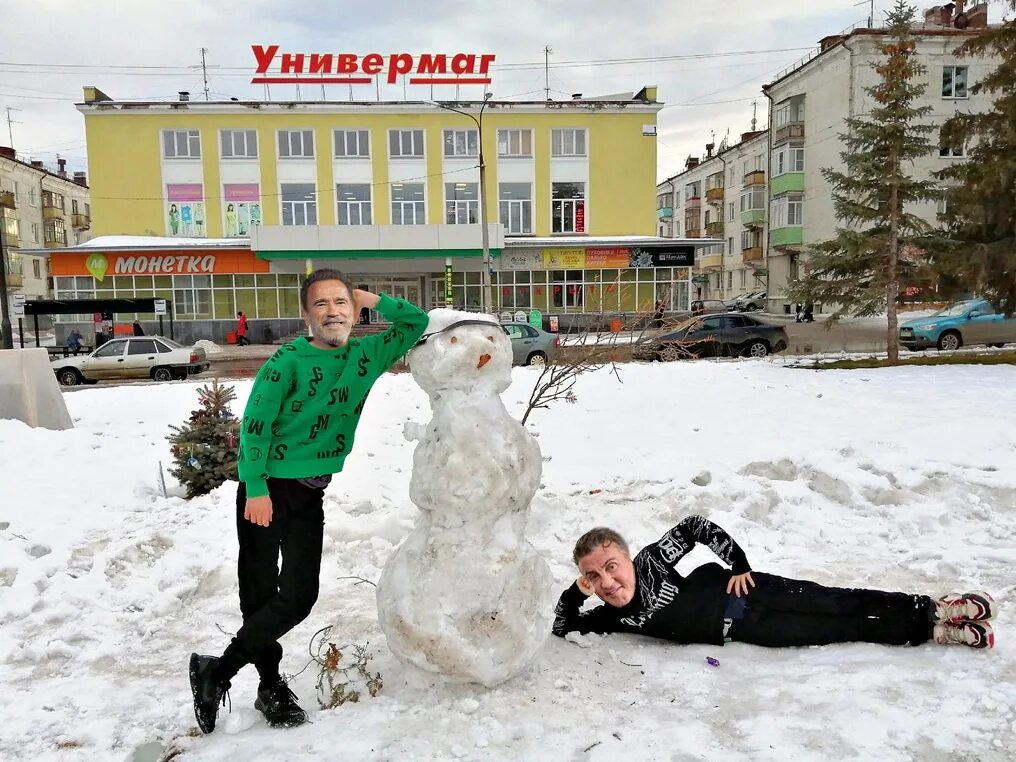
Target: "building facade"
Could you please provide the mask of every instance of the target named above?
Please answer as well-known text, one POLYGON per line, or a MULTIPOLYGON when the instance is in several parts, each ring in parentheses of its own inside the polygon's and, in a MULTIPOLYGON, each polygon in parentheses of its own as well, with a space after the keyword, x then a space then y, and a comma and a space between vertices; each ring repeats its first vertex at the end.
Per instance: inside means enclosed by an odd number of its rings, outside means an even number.
POLYGON ((488 303, 497 311, 531 311, 559 315, 563 326, 571 316, 652 310, 660 298, 672 309, 687 309, 695 242, 657 238, 650 206, 656 168, 656 92, 650 86, 635 94, 563 101, 487 101, 458 103, 224 102, 126 103, 88 87, 79 108, 85 118, 97 245, 54 256, 57 292, 68 297, 103 292, 171 297, 175 316, 194 337, 218 339, 240 309, 255 321, 299 320, 299 304, 267 290, 295 288, 309 268, 336 266, 362 286, 403 296, 427 308, 448 305, 471 310, 488 303), (201 243, 248 252, 246 271, 158 271, 125 271, 120 256, 133 245, 134 256, 167 257, 201 243), (484 299, 481 197, 486 210, 488 248, 491 258, 489 299, 484 299), (100 280, 84 266, 91 255, 105 256, 110 277, 100 280))
POLYGON ((24 294, 27 299, 44 299, 50 292, 48 262, 43 250, 58 249, 83 243, 91 237, 89 190, 83 172, 68 176, 61 159, 56 171, 47 170, 41 161, 22 162, 13 149, 0 146, 0 225, 2 229, 9 296, 24 294))

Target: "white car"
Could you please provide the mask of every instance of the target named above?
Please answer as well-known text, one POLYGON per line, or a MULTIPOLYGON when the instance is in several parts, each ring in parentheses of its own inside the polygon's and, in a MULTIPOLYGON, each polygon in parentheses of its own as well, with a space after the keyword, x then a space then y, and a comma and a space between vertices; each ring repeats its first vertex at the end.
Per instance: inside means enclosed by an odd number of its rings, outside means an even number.
POLYGON ((209 366, 205 351, 196 347, 187 348, 171 340, 156 335, 112 339, 87 355, 58 358, 50 363, 61 385, 69 386, 111 379, 150 378, 156 381, 169 381, 205 371, 209 366))

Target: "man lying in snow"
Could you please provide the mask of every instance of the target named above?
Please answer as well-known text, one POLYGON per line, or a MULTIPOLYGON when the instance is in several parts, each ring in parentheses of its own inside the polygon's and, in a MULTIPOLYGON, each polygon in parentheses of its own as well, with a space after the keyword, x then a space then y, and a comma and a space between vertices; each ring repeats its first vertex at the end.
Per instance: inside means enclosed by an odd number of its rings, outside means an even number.
POLYGON ((569 632, 592 633, 631 632, 683 643, 722 644, 728 640, 772 647, 821 645, 855 641, 897 645, 919 645, 931 639, 940 645, 959 644, 982 649, 994 646, 994 634, 988 620, 996 614, 992 597, 983 592, 948 595, 935 600, 925 595, 870 590, 834 588, 752 571, 744 552, 720 527, 699 516, 690 516, 632 558, 627 544, 617 532, 603 527, 590 530, 579 539, 572 556, 582 575, 561 595, 555 611, 554 634, 562 637, 569 632), (675 564, 698 543, 705 545, 732 568, 728 571, 714 562, 697 568, 685 578, 675 571, 675 564), (582 612, 585 599, 594 594, 607 604, 582 612))

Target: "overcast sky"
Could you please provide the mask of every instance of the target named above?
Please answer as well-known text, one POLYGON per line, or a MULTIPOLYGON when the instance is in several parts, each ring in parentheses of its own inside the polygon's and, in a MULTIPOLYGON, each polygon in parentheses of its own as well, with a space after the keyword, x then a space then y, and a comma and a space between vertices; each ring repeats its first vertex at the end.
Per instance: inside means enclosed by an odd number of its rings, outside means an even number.
MULTIPOLYGON (((868 17, 868 4, 847 0, 624 0, 471 0, 383 0, 372 2, 309 0, 160 0, 23 0, 3 3, 0 19, 5 31, 0 64, 0 107, 12 107, 14 147, 26 158, 42 158, 49 166, 59 152, 73 169, 86 169, 83 118, 74 107, 84 85, 95 85, 115 99, 171 99, 181 89, 203 99, 199 48, 206 47, 211 98, 264 98, 264 87, 249 84, 254 65, 250 44, 276 44, 291 52, 489 52, 497 55, 491 90, 497 98, 541 99, 544 94, 543 46, 551 46, 551 98, 636 91, 646 84, 659 85, 659 98, 667 104, 659 116, 658 177, 679 172, 687 154, 701 154, 713 130, 718 142, 729 132, 732 138, 750 128, 753 100, 757 101, 760 127, 766 123, 766 104, 760 86, 816 46, 817 41, 868 17), (608 60, 675 56, 706 56, 682 60, 612 63, 608 60), (533 68, 496 67, 527 63, 533 68)), ((354 98, 373 101, 376 89, 372 85, 354 87, 354 98)), ((403 99, 403 86, 382 87, 382 99, 403 99)), ((295 98, 294 86, 274 86, 273 99, 295 98)), ((408 99, 429 99, 429 87, 408 87, 408 99)), ((332 86, 327 92, 329 99, 348 99, 348 87, 332 86)), ((481 86, 462 87, 461 98, 482 97, 481 86)), ((304 100, 320 98, 320 87, 302 87, 304 100)), ((435 98, 452 98, 454 87, 435 88, 435 98)), ((0 126, 0 145, 9 143, 6 120, 0 126)), ((891 0, 876 2, 878 18, 891 0)))

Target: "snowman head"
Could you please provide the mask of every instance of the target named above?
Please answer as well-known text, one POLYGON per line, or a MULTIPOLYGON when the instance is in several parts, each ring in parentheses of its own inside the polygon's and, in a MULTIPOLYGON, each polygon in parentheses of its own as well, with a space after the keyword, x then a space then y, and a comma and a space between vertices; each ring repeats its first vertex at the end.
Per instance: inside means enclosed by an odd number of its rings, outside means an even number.
POLYGON ((428 328, 418 344, 407 355, 412 375, 421 388, 431 394, 449 390, 468 391, 475 389, 491 390, 497 393, 503 392, 511 383, 512 348, 510 340, 498 321, 490 315, 463 312, 449 309, 436 309, 429 312, 428 328))

